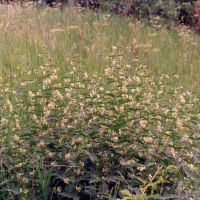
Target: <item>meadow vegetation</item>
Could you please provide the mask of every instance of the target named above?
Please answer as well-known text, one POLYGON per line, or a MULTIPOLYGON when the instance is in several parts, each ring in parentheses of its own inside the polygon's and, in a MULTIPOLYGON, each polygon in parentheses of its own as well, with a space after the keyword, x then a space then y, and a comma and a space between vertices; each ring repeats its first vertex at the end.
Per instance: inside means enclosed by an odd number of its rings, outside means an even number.
POLYGON ((0 81, 0 199, 36 199, 40 200, 71 199, 131 199, 200 199, 200 109, 199 98, 200 50, 199 46, 200 36, 185 27, 179 26, 170 29, 161 23, 158 17, 151 21, 149 26, 135 19, 102 12, 96 12, 69 7, 62 10, 47 8, 36 8, 30 5, 26 5, 22 8, 17 6, 5 5, 0 7, 0 66, 1 70, 0 81))

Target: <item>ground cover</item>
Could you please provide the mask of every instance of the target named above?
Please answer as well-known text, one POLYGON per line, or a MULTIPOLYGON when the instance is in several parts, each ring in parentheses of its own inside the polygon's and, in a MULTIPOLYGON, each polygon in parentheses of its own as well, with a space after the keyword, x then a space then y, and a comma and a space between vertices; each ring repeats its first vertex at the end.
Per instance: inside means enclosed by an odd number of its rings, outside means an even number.
POLYGON ((0 56, 1 72, 0 99, 0 158, 1 162, 0 179, 0 199, 114 199, 118 198, 129 199, 199 199, 199 154, 200 110, 198 97, 199 93, 199 36, 184 27, 169 30, 156 19, 152 23, 151 27, 129 18, 124 18, 106 13, 95 13, 91 11, 66 8, 61 12, 57 9, 37 9, 29 6, 25 8, 8 6, 2 6, 0 14, 1 23, 0 40, 1 47, 0 56))

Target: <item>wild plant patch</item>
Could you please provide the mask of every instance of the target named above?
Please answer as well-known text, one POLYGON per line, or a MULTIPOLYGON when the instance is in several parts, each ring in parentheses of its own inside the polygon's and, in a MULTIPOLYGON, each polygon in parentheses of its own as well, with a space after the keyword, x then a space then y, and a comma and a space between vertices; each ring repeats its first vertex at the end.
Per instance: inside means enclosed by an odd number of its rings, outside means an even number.
POLYGON ((106 67, 103 75, 95 74, 90 76, 72 59, 70 69, 66 75, 59 73, 59 68, 55 68, 50 59, 46 64, 40 66, 36 71, 37 79, 31 79, 31 73, 28 80, 21 81, 19 86, 15 88, 8 84, 0 84, 0 137, 0 199, 7 199, 133 199, 198 199, 200 194, 200 167, 199 163, 200 155, 200 123, 199 100, 189 92, 178 85, 171 84, 168 75, 157 77, 152 76, 148 67, 142 66, 132 67, 126 60, 118 48, 114 46, 108 58, 112 64, 106 67))

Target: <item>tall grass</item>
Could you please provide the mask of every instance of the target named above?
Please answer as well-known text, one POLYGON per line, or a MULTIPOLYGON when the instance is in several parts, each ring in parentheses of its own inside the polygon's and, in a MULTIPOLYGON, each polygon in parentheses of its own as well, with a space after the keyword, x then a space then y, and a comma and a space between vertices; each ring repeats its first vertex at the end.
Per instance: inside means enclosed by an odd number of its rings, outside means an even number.
POLYGON ((170 75, 175 73, 179 75, 181 84, 199 94, 200 78, 199 80, 200 68, 200 37, 196 34, 184 28, 179 28, 178 31, 172 30, 169 31, 165 26, 160 25, 158 19, 152 22, 154 27, 146 26, 129 17, 125 19, 119 16, 100 12, 96 13, 89 11, 79 11, 75 8, 66 8, 61 11, 58 9, 38 9, 28 6, 23 9, 16 6, 1 6, 0 11, 1 28, 0 35, 0 66, 3 74, 1 78, 5 81, 15 83, 20 79, 28 77, 28 72, 33 71, 40 65, 45 63, 45 59, 40 56, 43 52, 45 47, 54 61, 54 65, 57 66, 62 74, 68 72, 68 65, 72 57, 82 67, 90 73, 97 72, 101 73, 105 67, 109 64, 106 58, 109 50, 113 45, 119 46, 126 57, 130 64, 143 64, 150 68, 154 74, 166 73, 170 75))

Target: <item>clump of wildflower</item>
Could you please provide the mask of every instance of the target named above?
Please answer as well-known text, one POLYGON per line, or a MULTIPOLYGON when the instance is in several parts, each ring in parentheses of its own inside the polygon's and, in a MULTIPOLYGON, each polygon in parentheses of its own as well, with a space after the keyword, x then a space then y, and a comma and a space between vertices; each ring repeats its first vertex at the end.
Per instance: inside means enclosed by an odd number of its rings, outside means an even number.
POLYGON ((141 128, 146 128, 148 123, 146 120, 140 120, 139 123, 141 128))
POLYGON ((57 100, 63 100, 63 96, 58 90, 54 90, 52 93, 53 98, 55 98, 57 100))

